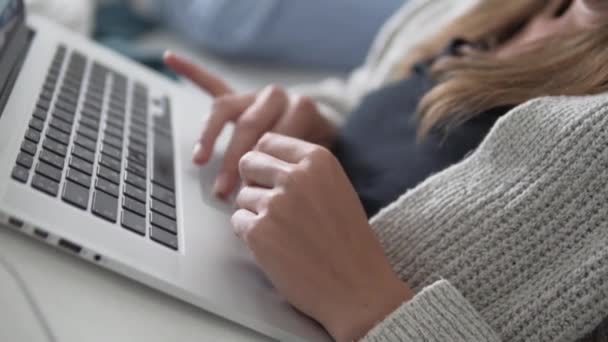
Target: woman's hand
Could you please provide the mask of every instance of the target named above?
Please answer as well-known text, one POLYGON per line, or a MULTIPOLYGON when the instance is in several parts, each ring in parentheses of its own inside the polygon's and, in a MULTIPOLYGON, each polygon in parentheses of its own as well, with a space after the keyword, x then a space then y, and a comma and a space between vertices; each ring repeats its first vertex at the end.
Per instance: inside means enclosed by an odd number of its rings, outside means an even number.
POLYGON ((215 99, 210 112, 205 121, 199 141, 195 144, 193 159, 194 163, 200 165, 207 163, 212 154, 217 137, 228 122, 235 122, 234 134, 225 153, 222 166, 214 186, 214 192, 221 197, 229 195, 235 188, 238 182, 238 162, 244 154, 251 150, 262 135, 267 132, 276 132, 326 146, 330 145, 335 135, 336 129, 330 122, 321 115, 313 101, 306 97, 290 97, 281 87, 269 86, 258 92, 249 94, 237 94, 221 79, 198 67, 185 59, 167 51, 164 62, 177 73, 190 79, 204 91, 215 99))
POLYGON ((377 239, 370 228, 360 201, 338 162, 329 151, 320 146, 282 135, 268 133, 261 138, 253 151, 249 152, 240 160, 239 169, 245 185, 237 196, 238 209, 231 220, 237 233, 247 244, 257 261, 276 287, 296 308, 320 322, 337 341, 350 341, 361 338, 378 322, 411 297, 411 291, 393 272, 377 239))

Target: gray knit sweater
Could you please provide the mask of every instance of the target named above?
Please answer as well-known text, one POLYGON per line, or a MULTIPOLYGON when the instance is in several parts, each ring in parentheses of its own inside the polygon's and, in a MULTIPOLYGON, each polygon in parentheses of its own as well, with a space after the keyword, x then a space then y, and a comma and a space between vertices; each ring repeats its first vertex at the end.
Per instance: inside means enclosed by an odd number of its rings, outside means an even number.
POLYGON ((430 178, 374 217, 371 224, 380 239, 395 270, 418 293, 412 300, 402 305, 374 328, 364 340, 371 341, 574 341, 584 338, 606 341, 600 322, 608 315, 608 94, 590 97, 538 99, 522 105, 500 119, 481 146, 465 160, 430 178))

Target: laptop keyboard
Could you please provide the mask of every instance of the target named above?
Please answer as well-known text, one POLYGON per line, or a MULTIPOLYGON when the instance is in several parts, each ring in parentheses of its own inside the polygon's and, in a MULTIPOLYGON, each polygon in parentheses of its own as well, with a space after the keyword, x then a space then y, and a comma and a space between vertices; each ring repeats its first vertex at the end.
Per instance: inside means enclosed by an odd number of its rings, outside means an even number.
POLYGON ((78 209, 89 212, 95 217, 121 226, 129 231, 175 250, 179 249, 176 207, 173 144, 169 100, 166 96, 154 101, 163 108, 162 114, 149 120, 149 89, 142 83, 129 81, 127 77, 95 61, 88 61, 84 55, 75 51, 68 55, 65 46, 59 46, 56 52, 25 135, 12 174, 12 178, 78 209))

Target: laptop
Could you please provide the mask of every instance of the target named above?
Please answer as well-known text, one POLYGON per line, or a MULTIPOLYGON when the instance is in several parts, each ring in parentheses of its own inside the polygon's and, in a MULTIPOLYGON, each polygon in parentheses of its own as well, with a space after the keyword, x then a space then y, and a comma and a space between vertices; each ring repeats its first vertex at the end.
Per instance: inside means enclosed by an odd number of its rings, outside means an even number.
POLYGON ((2 0, 0 4, 0 222, 2 228, 17 231, 74 256, 115 272, 278 340, 287 341, 324 341, 330 339, 319 325, 301 315, 279 295, 256 265, 246 248, 233 233, 229 220, 234 207, 214 199, 211 190, 212 181, 231 131, 223 133, 211 165, 201 169, 191 165, 191 148, 199 132, 201 119, 210 107, 211 100, 40 17, 26 16, 23 0, 2 0))

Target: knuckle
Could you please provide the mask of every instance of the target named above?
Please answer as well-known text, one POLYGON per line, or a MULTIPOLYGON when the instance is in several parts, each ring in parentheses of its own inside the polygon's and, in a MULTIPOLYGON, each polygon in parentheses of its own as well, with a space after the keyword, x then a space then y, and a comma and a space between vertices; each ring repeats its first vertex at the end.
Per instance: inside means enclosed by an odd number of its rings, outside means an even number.
POLYGON ((262 215, 251 221, 251 226, 246 231, 243 235, 243 238, 249 246, 257 246, 261 245, 265 236, 265 228, 267 224, 268 218, 267 220, 267 215, 262 215))
POLYGON ((255 152, 251 151, 248 151, 239 159, 238 164, 239 170, 247 169, 248 168, 252 165, 253 160, 255 157, 255 152))
POLYGON ((273 84, 268 86, 265 90, 265 92, 270 99, 285 99, 287 98, 287 94, 285 90, 282 87, 275 84, 273 84))
POLYGON ((328 162, 332 162, 335 158, 333 154, 326 148, 322 146, 316 145, 311 151, 309 155, 310 158, 315 162, 319 162, 323 163, 328 162))
POLYGON ((223 96, 225 97, 220 97, 214 100, 213 104, 212 105, 212 112, 215 113, 221 113, 229 109, 234 105, 232 99, 227 96, 223 96))
POLYGON ((266 132, 261 136, 256 145, 256 149, 260 149, 265 150, 270 146, 275 135, 274 133, 270 132, 266 132))
POLYGON ((243 116, 242 118, 237 121, 236 126, 237 129, 247 131, 261 131, 263 128, 263 124, 261 120, 259 120, 257 116, 243 116))
POLYGON ((265 205, 269 213, 273 213, 281 210, 280 208, 282 207, 285 201, 285 192, 281 190, 275 190, 268 196, 267 196, 265 205))
POLYGON ((302 171, 298 168, 292 168, 294 167, 284 170, 278 174, 278 178, 279 184, 283 185, 283 186, 288 188, 292 187, 296 184, 297 184, 302 175, 302 171))
POLYGON ((295 110, 299 112, 309 112, 315 109, 315 105, 314 101, 310 98, 306 96, 298 96, 295 101, 295 110))

